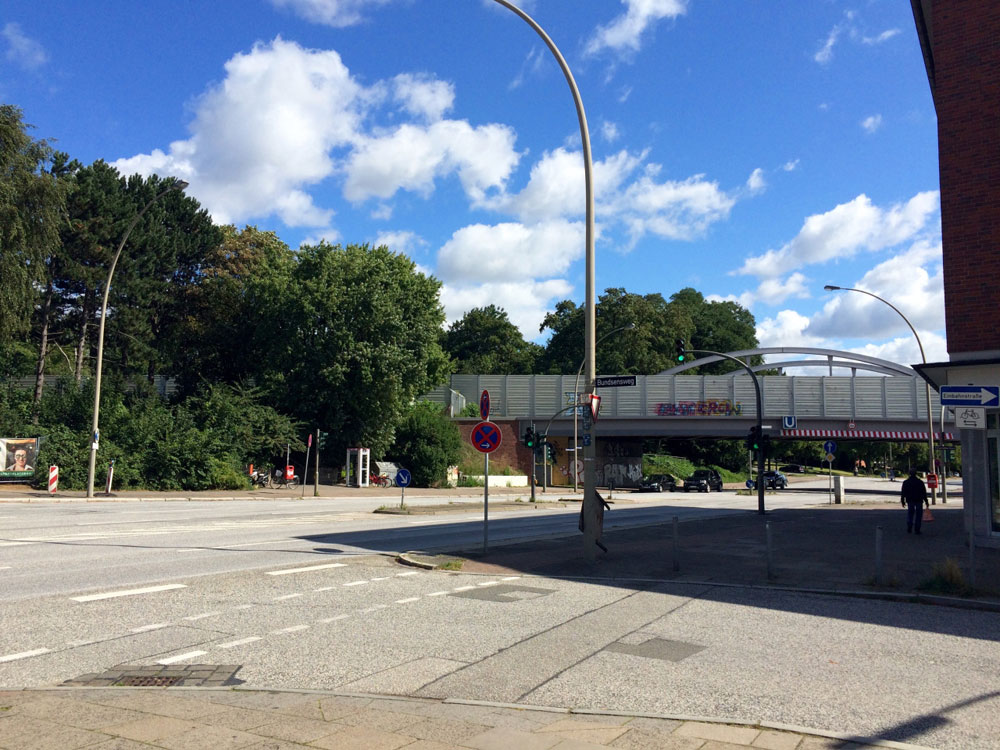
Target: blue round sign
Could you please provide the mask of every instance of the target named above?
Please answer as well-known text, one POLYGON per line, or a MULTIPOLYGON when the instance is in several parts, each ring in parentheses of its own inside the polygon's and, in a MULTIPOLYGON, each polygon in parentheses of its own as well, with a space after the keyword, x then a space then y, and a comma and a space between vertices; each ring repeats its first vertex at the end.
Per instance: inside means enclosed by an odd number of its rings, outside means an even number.
POLYGON ((834 441, 828 440, 823 444, 823 448, 826 453, 835 453, 836 451, 837 445, 834 441))
POLYGON ((409 486, 412 480, 410 472, 405 469, 399 469, 396 474, 395 481, 397 485, 402 488, 409 486))

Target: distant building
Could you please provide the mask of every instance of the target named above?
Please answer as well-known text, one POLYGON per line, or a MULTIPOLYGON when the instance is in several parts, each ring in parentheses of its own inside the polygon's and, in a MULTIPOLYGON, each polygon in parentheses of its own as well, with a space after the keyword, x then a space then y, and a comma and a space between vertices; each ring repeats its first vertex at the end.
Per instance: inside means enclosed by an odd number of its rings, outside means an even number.
MULTIPOLYGON (((910 0, 937 115, 946 327, 949 361, 915 366, 933 385, 1000 385, 1000 40, 1000 3, 995 0, 910 0)), ((962 429, 963 486, 967 529, 974 530, 977 546, 1000 547, 1000 408, 986 409, 986 429, 962 429)))

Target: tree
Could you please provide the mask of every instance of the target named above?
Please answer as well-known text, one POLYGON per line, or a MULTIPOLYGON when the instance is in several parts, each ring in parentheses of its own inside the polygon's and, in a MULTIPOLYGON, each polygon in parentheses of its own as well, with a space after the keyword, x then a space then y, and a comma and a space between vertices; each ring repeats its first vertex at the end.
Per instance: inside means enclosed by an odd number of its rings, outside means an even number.
POLYGON ((29 331, 38 283, 44 285, 46 258, 59 241, 58 230, 64 219, 65 203, 65 185, 49 170, 54 153, 46 141, 32 139, 28 134, 20 109, 11 105, 0 105, 0 270, 0 345, 8 344, 29 331))
POLYGON ((464 374, 532 374, 535 362, 543 350, 539 345, 525 341, 519 329, 510 322, 506 311, 491 304, 486 307, 473 309, 452 324, 444 335, 443 348, 454 361, 454 372, 464 374))
POLYGON ((391 458, 409 469, 417 486, 437 486, 445 481, 447 468, 457 464, 461 456, 462 441, 458 428, 447 416, 438 404, 430 402, 417 402, 408 409, 396 432, 395 442, 389 454, 391 458))
POLYGON ((264 386, 284 411, 304 423, 330 431, 334 455, 342 455, 347 447, 370 447, 377 457, 392 445, 394 431, 412 401, 447 379, 448 361, 438 342, 444 314, 438 298, 440 282, 417 271, 410 258, 392 253, 388 248, 351 245, 344 248, 323 243, 300 248, 287 297, 282 300, 282 309, 270 313, 275 331, 270 341, 274 366, 264 386))
MULTIPOLYGON (((701 293, 691 288, 685 288, 672 295, 670 304, 677 309, 679 316, 689 318, 692 328, 689 335, 684 337, 688 342, 689 348, 726 353, 733 351, 757 348, 754 316, 746 309, 733 301, 706 301, 701 293)), ((704 365, 698 368, 698 373, 708 375, 724 374, 740 368, 733 361, 722 361, 704 365)), ((751 365, 763 364, 763 357, 751 357, 751 365)))
MULTIPOLYGON (((637 295, 620 288, 608 288, 596 304, 596 340, 601 342, 596 353, 596 365, 599 373, 613 374, 654 374, 673 366, 674 341, 679 336, 686 336, 693 326, 683 309, 671 306, 659 294, 637 295), (636 327, 605 338, 606 334, 632 323, 636 327)), ((584 309, 569 300, 558 302, 554 311, 545 317, 541 329, 549 328, 552 333, 542 358, 541 371, 570 374, 577 372, 584 355, 584 309)))

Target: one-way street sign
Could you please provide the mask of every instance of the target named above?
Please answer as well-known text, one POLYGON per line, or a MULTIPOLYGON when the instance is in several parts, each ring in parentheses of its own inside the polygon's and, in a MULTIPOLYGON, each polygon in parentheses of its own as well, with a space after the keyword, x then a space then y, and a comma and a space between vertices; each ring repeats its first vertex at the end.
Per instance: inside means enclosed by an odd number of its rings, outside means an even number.
POLYGON ((980 386, 971 385, 967 386, 940 386, 940 403, 944 406, 980 406, 987 407, 1000 405, 1000 386, 980 386))

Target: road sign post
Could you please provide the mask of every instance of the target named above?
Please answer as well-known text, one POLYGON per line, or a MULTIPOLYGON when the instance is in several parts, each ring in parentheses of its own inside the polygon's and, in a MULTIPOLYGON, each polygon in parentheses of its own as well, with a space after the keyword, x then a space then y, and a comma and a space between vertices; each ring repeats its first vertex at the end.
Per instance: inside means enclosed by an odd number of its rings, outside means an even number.
MULTIPOLYGON (((484 553, 488 551, 488 500, 489 478, 489 454, 500 446, 502 439, 502 432, 497 424, 484 420, 474 427, 471 433, 471 441, 474 447, 484 454, 484 514, 483 537, 483 549, 484 553)), ((485 413, 489 413, 489 399, 488 392, 484 390, 480 401, 481 413, 485 402, 485 413)))
POLYGON ((400 508, 404 508, 405 489, 411 482, 412 477, 409 471, 405 469, 398 469, 395 479, 395 483, 401 488, 401 501, 400 508))

